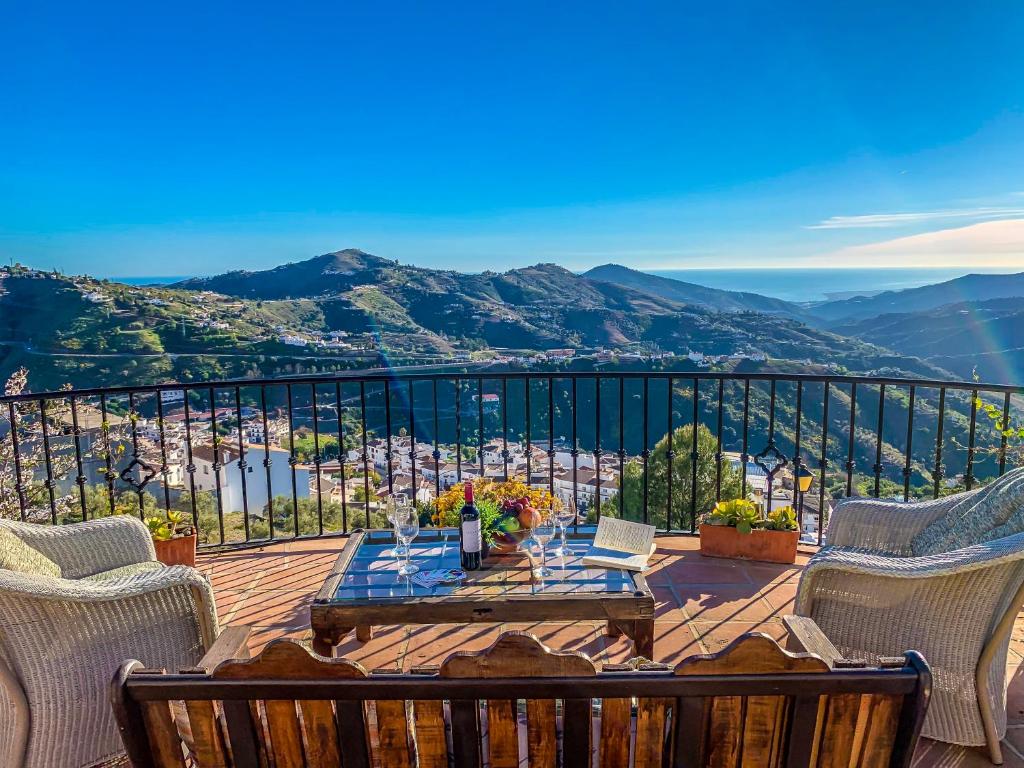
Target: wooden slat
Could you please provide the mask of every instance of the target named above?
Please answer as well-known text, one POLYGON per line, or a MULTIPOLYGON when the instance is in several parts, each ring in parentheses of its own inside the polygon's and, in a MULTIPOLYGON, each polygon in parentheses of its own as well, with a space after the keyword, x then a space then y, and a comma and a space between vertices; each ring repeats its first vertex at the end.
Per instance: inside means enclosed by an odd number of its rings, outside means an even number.
POLYGON ((703 768, 703 758, 706 734, 710 708, 703 697, 683 697, 677 700, 675 708, 674 761, 674 768, 703 768))
POLYGON ((519 743, 516 704, 515 700, 487 700, 488 748, 489 765, 493 768, 519 768, 519 743))
MULTIPOLYGON (((300 728, 294 702, 266 701, 265 706, 271 745, 268 750, 261 739, 259 745, 274 758, 275 768, 285 768, 297 760, 296 765, 302 766, 305 760, 311 765, 337 765, 340 741, 341 763, 347 768, 368 765, 369 755, 366 743, 367 737, 362 705, 357 702, 349 702, 335 707, 338 713, 336 724, 330 702, 300 701, 298 705, 305 719, 300 728), (309 748, 309 755, 304 757, 303 743, 309 748)), ((238 680, 261 679, 316 680, 364 679, 368 675, 362 665, 342 659, 323 660, 310 655, 303 646, 290 640, 275 640, 255 659, 230 660, 220 663, 211 674, 212 679, 238 680)))
POLYGON ((233 659, 243 659, 249 657, 248 642, 252 628, 242 625, 226 627, 220 634, 210 648, 195 667, 199 670, 212 671, 222 662, 233 659))
POLYGON ((199 765, 203 768, 227 768, 228 762, 220 727, 216 712, 212 701, 195 700, 187 700, 185 704, 192 736, 192 749, 199 765))
POLYGON ((365 712, 363 703, 358 701, 343 701, 337 700, 335 704, 339 742, 341 746, 341 768, 367 768, 371 765, 365 712))
MULTIPOLYGON (((708 723, 703 746, 703 764, 724 768, 733 768, 740 763, 773 768, 782 764, 788 720, 789 704, 784 696, 758 696, 754 697, 714 697, 707 706, 708 723)), ((829 666, 823 659, 806 653, 794 654, 781 649, 772 637, 759 633, 749 633, 738 638, 719 653, 689 657, 675 668, 676 675, 720 675, 760 673, 786 673, 829 672, 829 666)))
POLYGON ((739 637, 717 654, 690 656, 674 668, 677 675, 722 675, 760 673, 790 673, 829 672, 829 667, 823 660, 813 655, 791 653, 782 649, 770 636, 762 633, 748 633, 739 637))
POLYGON ((304 768, 304 756, 295 700, 268 700, 264 702, 270 739, 270 749, 276 768, 304 768))
POLYGON ((787 629, 787 647, 789 651, 811 653, 820 656, 830 667, 834 666, 835 662, 842 658, 841 654, 811 618, 791 615, 781 617, 787 629))
POLYGON ((563 706, 563 728, 562 761, 563 768, 589 768, 592 764, 592 741, 591 737, 592 719, 591 699, 565 699, 563 706))
POLYGON ((184 768, 184 756, 181 740, 172 718, 168 702, 164 701, 142 702, 142 711, 151 750, 154 768, 184 768))
POLYGON ((860 764, 860 768, 881 768, 888 765, 894 743, 897 724, 899 719, 902 697, 887 695, 866 696, 867 720, 860 764))
POLYGON ((781 765, 783 740, 787 720, 788 704, 784 697, 772 696, 753 696, 747 697, 743 723, 741 755, 744 763, 772 768, 781 765))
POLYGON ((786 764, 787 768, 807 768, 812 765, 817 751, 816 737, 819 730, 820 696, 796 696, 794 699, 792 715, 790 719, 788 739, 786 764))
POLYGON ((377 717, 377 729, 378 757, 380 765, 397 768, 410 768, 411 764, 409 745, 410 725, 406 708, 406 702, 402 700, 377 700, 375 704, 377 717))
POLYGON ((248 703, 252 723, 255 729, 257 747, 258 763, 261 768, 276 768, 273 761, 273 757, 269 750, 269 734, 263 701, 253 700, 248 703))
POLYGON ((212 679, 221 680, 281 679, 288 680, 332 680, 362 678, 367 676, 366 670, 357 663, 342 659, 327 660, 313 656, 301 644, 285 639, 279 639, 270 643, 259 656, 252 659, 229 660, 218 665, 211 675, 212 679))
POLYGON ((638 700, 634 760, 634 768, 659 768, 663 762, 663 754, 665 746, 666 713, 673 700, 665 698, 642 698, 638 700))
MULTIPOLYGON (((448 657, 439 669, 439 676, 449 678, 484 678, 594 676, 597 671, 590 659, 582 653, 552 650, 527 632, 505 632, 488 648, 479 652, 458 652, 448 657)), ((557 760, 556 703, 551 698, 526 701, 527 717, 527 745, 529 765, 533 768, 555 768, 557 760)), ((519 765, 518 744, 514 704, 503 705, 498 701, 493 713, 488 709, 489 758, 492 765, 513 768, 519 765)))
POLYGON ((744 732, 745 701, 743 697, 722 697, 712 698, 710 705, 709 728, 705 750, 706 764, 709 768, 733 768, 738 763, 744 732))
MULTIPOLYGON (((109 689, 110 699, 120 735, 129 761, 134 768, 153 768, 152 758, 145 723, 140 704, 133 698, 128 689, 128 680, 135 671, 144 668, 140 661, 134 660, 127 660, 119 667, 111 681, 109 689)), ((23 726, 27 737, 28 723, 23 726)))
POLYGON ((478 703, 474 700, 452 700, 450 705, 453 736, 453 754, 454 768, 480 768, 481 762, 480 734, 478 712, 478 703))
POLYGON ((600 736, 598 746, 600 768, 618 768, 629 764, 631 725, 631 703, 629 699, 607 698, 601 701, 600 736))
POLYGON ((552 650, 528 633, 510 631, 504 633, 487 649, 477 652, 457 652, 448 657, 439 668, 439 676, 448 678, 555 677, 593 676, 598 673, 588 656, 577 652, 552 650))
POLYGON ((260 768, 261 764, 257 737, 250 702, 242 700, 223 702, 223 707, 226 727, 232 760, 233 768, 260 768))
POLYGON ((332 704, 328 701, 298 701, 299 709, 302 716, 301 724, 307 768, 335 768, 341 764, 339 742, 332 704))
POLYGON ((527 700, 526 706, 527 712, 527 733, 528 765, 532 768, 556 768, 557 756, 556 708, 554 699, 539 699, 537 700, 527 700))
POLYGON ((418 768, 448 768, 448 758, 443 706, 441 701, 421 701, 413 701, 413 715, 415 731, 415 743, 418 768))
POLYGON ((825 705, 825 710, 818 762, 819 768, 849 768, 853 759, 861 701, 861 696, 854 694, 829 696, 825 705))

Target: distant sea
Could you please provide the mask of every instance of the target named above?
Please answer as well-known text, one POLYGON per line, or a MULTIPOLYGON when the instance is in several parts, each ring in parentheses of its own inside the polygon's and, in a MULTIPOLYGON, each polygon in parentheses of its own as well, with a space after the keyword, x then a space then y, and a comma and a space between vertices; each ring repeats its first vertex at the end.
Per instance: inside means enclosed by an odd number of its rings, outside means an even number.
POLYGON ((971 273, 1003 273, 1015 271, 1011 268, 1001 269, 960 267, 956 268, 905 268, 863 269, 853 268, 831 269, 826 268, 808 269, 730 269, 644 270, 651 274, 713 288, 757 293, 794 302, 820 301, 857 295, 869 295, 890 290, 899 290, 947 281, 971 273))

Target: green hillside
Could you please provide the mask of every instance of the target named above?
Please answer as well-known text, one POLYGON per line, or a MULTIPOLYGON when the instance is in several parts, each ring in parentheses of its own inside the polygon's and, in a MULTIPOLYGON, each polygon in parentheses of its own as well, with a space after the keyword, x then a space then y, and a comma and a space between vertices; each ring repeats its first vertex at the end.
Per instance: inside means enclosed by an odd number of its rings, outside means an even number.
POLYGON ((836 332, 855 338, 868 339, 904 354, 917 356, 954 373, 960 378, 969 379, 974 371, 986 382, 1014 384, 1024 380, 1024 298, 1017 297, 971 302, 960 302, 922 311, 885 314, 837 326, 836 332))
POLYGON ((912 356, 894 354, 867 341, 811 327, 789 317, 745 310, 725 312, 582 276, 550 263, 499 273, 467 274, 405 266, 357 251, 342 251, 262 272, 238 272, 161 287, 142 287, 16 268, 0 270, 0 375, 28 366, 33 390, 53 389, 69 381, 78 386, 108 386, 366 368, 382 362, 433 364, 451 359, 452 353, 477 351, 485 356, 500 348, 528 356, 558 348, 642 354, 661 352, 684 356, 691 350, 714 356, 738 356, 829 365, 834 369, 868 373, 882 369, 914 376, 945 377, 949 374, 937 365, 912 356))
POLYGON ((652 275, 615 264, 606 264, 591 269, 582 274, 586 278, 642 291, 678 302, 723 312, 754 311, 803 318, 808 314, 803 307, 787 301, 748 292, 729 291, 711 288, 679 280, 652 275))

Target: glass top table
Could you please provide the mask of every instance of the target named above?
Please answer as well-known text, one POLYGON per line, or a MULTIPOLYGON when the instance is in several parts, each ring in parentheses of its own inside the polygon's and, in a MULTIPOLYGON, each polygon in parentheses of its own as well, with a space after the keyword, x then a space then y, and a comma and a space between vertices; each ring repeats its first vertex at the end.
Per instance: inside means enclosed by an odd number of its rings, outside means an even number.
MULTIPOLYGON (((588 567, 581 560, 593 541, 594 526, 581 527, 567 539, 572 554, 564 557, 548 556, 547 566, 551 574, 541 579, 532 576, 530 560, 524 553, 488 557, 480 570, 468 571, 461 581, 424 585, 398 574, 399 563, 393 553, 395 543, 391 530, 355 531, 348 539, 310 610, 314 650, 328 656, 344 635, 356 628, 358 639, 369 640, 374 625, 497 622, 607 620, 609 634, 624 633, 633 640, 638 654, 652 659, 654 599, 642 575, 620 570, 588 567)), ((460 568, 458 529, 424 529, 411 546, 411 559, 424 571, 460 568)))
MULTIPOLYGON (((593 528, 586 530, 581 527, 579 534, 568 540, 572 555, 565 557, 548 556, 547 565, 551 573, 542 580, 532 578, 528 558, 524 555, 511 555, 488 558, 481 570, 466 572, 466 577, 459 582, 445 582, 426 587, 412 578, 400 577, 397 572, 400 564, 393 555, 394 541, 389 531, 368 531, 361 541, 330 598, 332 602, 374 601, 443 596, 482 596, 557 594, 607 594, 632 593, 638 589, 634 578, 628 571, 586 567, 581 560, 593 540, 593 528)), ((460 569, 459 535, 457 529, 442 529, 419 538, 411 544, 411 559, 423 572, 445 569, 460 569)))

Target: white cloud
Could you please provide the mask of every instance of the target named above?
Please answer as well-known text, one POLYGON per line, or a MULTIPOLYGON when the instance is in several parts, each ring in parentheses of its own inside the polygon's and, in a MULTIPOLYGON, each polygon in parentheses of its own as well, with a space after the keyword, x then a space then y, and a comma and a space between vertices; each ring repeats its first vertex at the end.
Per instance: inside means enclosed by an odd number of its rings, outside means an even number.
POLYGON ((1005 219, 1024 216, 1024 208, 1016 207, 998 207, 989 206, 964 209, 949 209, 932 211, 841 216, 834 216, 805 228, 814 229, 881 228, 945 220, 969 219, 978 220, 1005 219))
POLYGON ((976 223, 962 227, 945 229, 867 244, 847 247, 815 258, 814 262, 823 262, 830 266, 883 267, 945 267, 950 266, 1014 268, 1024 268, 1024 218, 976 223))

